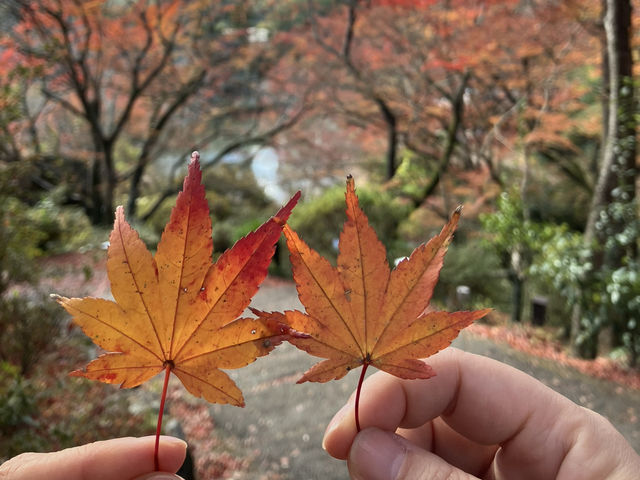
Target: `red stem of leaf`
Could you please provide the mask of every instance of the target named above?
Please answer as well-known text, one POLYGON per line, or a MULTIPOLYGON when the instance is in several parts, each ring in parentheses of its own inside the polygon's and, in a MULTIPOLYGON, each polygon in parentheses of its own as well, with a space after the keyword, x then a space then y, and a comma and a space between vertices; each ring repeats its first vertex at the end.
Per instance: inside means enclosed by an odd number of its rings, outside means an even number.
POLYGON ((358 432, 362 431, 361 430, 359 419, 359 403, 361 391, 367 368, 369 365, 369 363, 364 361, 363 366, 358 383, 356 392, 355 405, 355 420, 357 431, 358 432))
POLYGON ((171 370, 171 366, 168 364, 165 368, 165 376, 160 405, 157 425, 156 434, 154 456, 154 466, 156 471, 159 471, 159 439, 161 432, 162 423, 164 408, 166 397, 168 384, 171 370))

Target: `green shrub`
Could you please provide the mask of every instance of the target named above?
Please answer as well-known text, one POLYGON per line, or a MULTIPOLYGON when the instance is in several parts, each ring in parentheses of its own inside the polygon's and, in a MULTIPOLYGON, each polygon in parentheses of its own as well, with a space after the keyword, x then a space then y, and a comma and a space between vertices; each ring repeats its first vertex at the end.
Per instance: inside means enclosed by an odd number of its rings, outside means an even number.
POLYGON ((49 298, 40 295, 15 292, 4 297, 0 303, 0 361, 9 362, 18 367, 21 375, 29 375, 40 356, 52 347, 54 340, 58 337, 63 313, 49 298))
POLYGON ((38 245, 44 237, 28 215, 28 207, 17 198, 0 196, 0 201, 2 208, 0 212, 0 297, 11 283, 33 280, 37 277, 34 259, 42 253, 38 245))
POLYGON ((511 285, 512 297, 512 321, 521 322, 527 298, 526 289, 530 274, 533 259, 543 251, 546 244, 552 236, 554 226, 533 221, 525 215, 525 209, 521 195, 514 189, 509 192, 503 192, 498 199, 496 212, 479 216, 487 237, 487 244, 493 248, 511 285))
POLYGON ((491 307, 500 310, 508 309, 510 298, 510 286, 505 276, 504 271, 496 254, 485 242, 475 240, 462 243, 455 240, 448 249, 434 295, 437 300, 451 304, 459 308, 491 307), (470 304, 456 305, 456 288, 461 285, 470 287, 470 304))
POLYGON ((67 331, 63 333, 58 322, 65 312, 53 302, 43 297, 27 298, 23 295, 6 298, 0 316, 0 394, 0 462, 25 451, 56 450, 101 439, 128 435, 139 436, 150 431, 152 427, 143 414, 133 414, 128 410, 136 390, 120 391, 115 387, 81 379, 69 379, 68 372, 83 365, 87 359, 87 338, 67 331))
MULTIPOLYGON (((297 206, 291 216, 290 224, 306 242, 323 256, 331 260, 336 260, 338 252, 336 248, 342 225, 346 219, 345 208, 344 186, 337 186, 327 190, 320 196, 297 206)), ((398 227, 400 223, 410 212, 409 206, 394 198, 388 193, 375 186, 368 185, 357 189, 360 206, 369 219, 369 222, 386 248, 390 263, 395 258, 407 255, 411 250, 398 235, 398 227)))
MULTIPOLYGON (((585 305, 586 297, 596 295, 595 291, 590 291, 584 283, 584 280, 593 267, 588 259, 589 252, 584 247, 581 233, 569 231, 566 226, 547 226, 548 238, 535 257, 530 270, 532 278, 537 284, 546 285, 564 299, 567 306, 567 312, 575 304, 585 305)), ((594 302, 597 298, 591 298, 588 302, 594 302)))
POLYGON ((86 244, 92 236, 92 227, 83 210, 78 207, 60 206, 58 196, 55 192, 45 196, 32 207, 27 210, 27 216, 31 224, 38 232, 39 239, 38 246, 40 250, 49 254, 54 254, 75 251, 86 244))
MULTIPOLYGON (((338 252, 336 247, 340 232, 340 227, 346 219, 345 208, 345 191, 343 186, 337 186, 328 190, 320 196, 297 206, 294 210, 289 223, 308 244, 322 255, 331 260, 335 261, 338 252)), ((357 189, 360 206, 364 211, 380 239, 387 249, 387 254, 391 263, 394 258, 407 255, 411 250, 407 245, 398 235, 398 227, 400 223, 411 211, 409 206, 393 198, 386 192, 376 187, 368 185, 357 189)))
POLYGON ((627 349, 629 354, 629 363, 634 366, 638 366, 638 358, 640 358, 640 284, 639 263, 632 261, 628 261, 608 277, 606 288, 611 311, 614 321, 614 328, 618 328, 624 345, 627 349))
POLYGON ((33 428, 37 426, 37 412, 36 391, 29 381, 21 376, 17 367, 5 361, 0 361, 0 431, 2 431, 2 438, 0 438, 0 462, 22 452, 42 449, 44 445, 40 436, 33 434, 33 428))
POLYGON ((36 410, 36 406, 34 392, 31 386, 24 380, 16 366, 6 361, 0 361, 0 427, 4 433, 14 429, 26 423, 28 424, 33 423, 32 417, 36 410))

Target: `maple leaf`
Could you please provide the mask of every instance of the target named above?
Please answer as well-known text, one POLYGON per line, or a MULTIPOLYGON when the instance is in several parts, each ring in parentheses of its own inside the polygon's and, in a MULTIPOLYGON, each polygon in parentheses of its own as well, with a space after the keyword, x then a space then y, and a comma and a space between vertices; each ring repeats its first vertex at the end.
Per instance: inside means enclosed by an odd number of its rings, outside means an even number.
POLYGON ((337 267, 333 267, 328 261, 313 250, 288 226, 283 227, 290 253, 293 272, 300 300, 307 311, 259 312, 262 318, 285 322, 297 331, 306 333, 307 337, 289 338, 289 342, 313 355, 327 359, 314 366, 301 377, 298 384, 306 381, 323 382, 341 378, 352 369, 363 366, 356 396, 356 423, 359 431, 357 407, 362 382, 367 367, 371 365, 396 376, 407 379, 428 378, 436 374, 431 367, 419 359, 427 357, 448 346, 461 329, 487 314, 491 310, 448 312, 430 310, 430 302, 446 252, 460 217, 460 207, 455 211, 451 219, 437 236, 416 248, 408 259, 402 260, 392 272, 386 259, 386 251, 359 205, 353 180, 349 175, 346 190, 347 218, 340 236, 337 267))
POLYGON ((68 298, 55 296, 56 300, 73 316, 73 320, 96 344, 107 352, 88 364, 85 369, 75 371, 70 374, 129 388, 137 386, 164 370, 165 378, 158 428, 159 433, 168 379, 171 371, 177 376, 189 392, 210 402, 245 406, 241 391, 222 369, 233 369, 241 367, 268 353, 286 337, 287 326, 268 319, 238 318, 248 306, 259 285, 266 276, 268 267, 283 226, 300 196, 299 192, 274 216, 253 232, 241 239, 212 265, 212 225, 201 177, 198 154, 194 151, 183 186, 153 257, 137 234, 126 221, 122 207, 118 207, 108 250, 107 269, 114 301, 96 298, 68 298))

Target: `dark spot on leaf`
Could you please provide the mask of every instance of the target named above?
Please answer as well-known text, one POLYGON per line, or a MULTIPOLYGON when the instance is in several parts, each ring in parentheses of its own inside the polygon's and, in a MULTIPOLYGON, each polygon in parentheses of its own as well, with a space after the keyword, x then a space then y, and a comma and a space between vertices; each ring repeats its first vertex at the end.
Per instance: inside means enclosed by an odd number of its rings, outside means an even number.
POLYGON ((168 365, 171 370, 175 368, 175 365, 173 361, 171 360, 167 360, 163 362, 163 368, 166 368, 168 365))

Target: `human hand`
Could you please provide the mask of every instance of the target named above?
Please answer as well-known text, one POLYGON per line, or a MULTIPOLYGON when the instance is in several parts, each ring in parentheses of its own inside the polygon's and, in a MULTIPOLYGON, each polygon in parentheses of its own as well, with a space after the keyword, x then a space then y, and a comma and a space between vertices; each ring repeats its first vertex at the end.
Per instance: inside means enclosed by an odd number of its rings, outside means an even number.
POLYGON ((169 472, 177 472, 186 457, 186 443, 176 438, 165 436, 160 437, 160 471, 154 473, 154 450, 155 436, 138 438, 128 437, 96 442, 51 453, 25 453, 17 456, 0 465, 0 479, 15 480, 30 480, 35 479, 60 480, 173 480, 182 478, 169 472))
POLYGON ((334 457, 346 460, 352 479, 381 480, 442 478, 453 479, 485 478, 490 479, 628 479, 637 478, 640 471, 640 457, 607 420, 594 412, 579 406, 522 372, 494 360, 449 348, 429 358, 428 362, 438 374, 429 380, 403 380, 379 371, 365 381, 359 407, 362 432, 356 433, 353 397, 334 417, 326 430, 323 446, 334 457))

